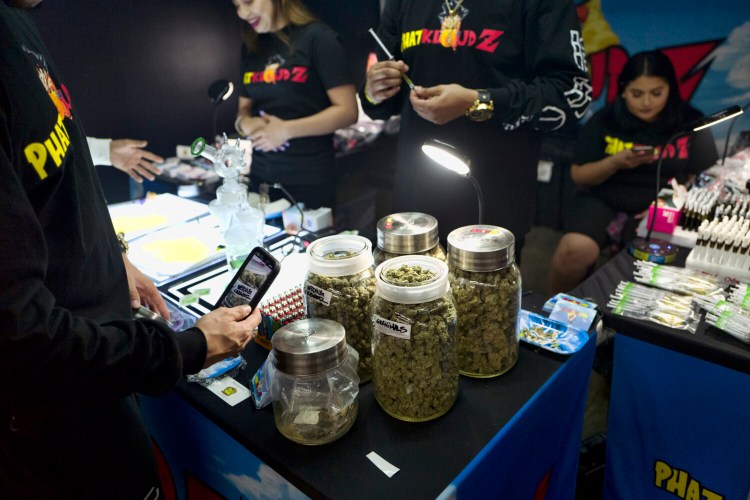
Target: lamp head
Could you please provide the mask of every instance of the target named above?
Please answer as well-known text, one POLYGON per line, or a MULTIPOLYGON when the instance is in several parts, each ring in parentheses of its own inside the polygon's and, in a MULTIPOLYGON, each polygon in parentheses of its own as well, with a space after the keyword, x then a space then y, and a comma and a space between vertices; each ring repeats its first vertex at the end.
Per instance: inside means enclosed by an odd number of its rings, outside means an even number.
POLYGON ((229 98, 233 91, 234 87, 233 83, 224 79, 213 81, 213 83, 208 87, 208 95, 212 103, 219 105, 223 101, 229 98))
POLYGON ((470 159, 466 156, 457 148, 451 145, 435 139, 428 139, 422 146, 422 151, 430 158, 442 166, 464 177, 469 177, 471 172, 470 169, 470 159))
POLYGON ((686 132, 695 132, 715 125, 723 121, 730 119, 743 113, 743 109, 738 105, 734 105, 715 113, 698 119, 690 123, 686 128, 686 132))

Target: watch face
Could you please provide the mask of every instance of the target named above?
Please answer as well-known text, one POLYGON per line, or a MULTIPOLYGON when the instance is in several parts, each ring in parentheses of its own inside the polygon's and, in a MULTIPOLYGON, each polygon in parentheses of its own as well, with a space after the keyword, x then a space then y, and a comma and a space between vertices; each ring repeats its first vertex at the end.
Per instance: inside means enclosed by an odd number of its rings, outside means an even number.
POLYGON ((480 102, 469 114, 469 118, 475 121, 483 121, 489 119, 492 115, 492 111, 490 107, 486 104, 480 102))
POLYGON ((478 91, 478 98, 471 107, 467 110, 466 114, 470 120, 479 122, 489 119, 493 114, 494 107, 491 99, 491 95, 489 91, 482 89, 478 91))

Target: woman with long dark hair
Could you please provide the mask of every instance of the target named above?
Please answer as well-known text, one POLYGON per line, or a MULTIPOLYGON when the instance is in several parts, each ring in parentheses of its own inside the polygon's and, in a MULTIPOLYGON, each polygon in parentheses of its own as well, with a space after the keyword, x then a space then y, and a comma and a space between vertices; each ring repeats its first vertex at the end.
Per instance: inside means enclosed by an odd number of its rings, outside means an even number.
MULTIPOLYGON (((595 263, 602 249, 609 241, 612 228, 622 221, 622 240, 626 241, 634 236, 635 227, 653 200, 657 159, 660 147, 685 124, 701 117, 701 113, 682 100, 674 68, 668 57, 659 51, 648 51, 633 55, 624 66, 618 78, 618 94, 615 101, 595 114, 581 129, 571 170, 571 177, 577 188, 565 218, 565 233, 559 243, 552 260, 549 279, 550 294, 569 290, 582 281, 595 263)), ((683 184, 716 161, 718 156, 712 134, 707 129, 681 138, 665 147, 659 181, 664 185, 672 178, 683 184)))
POLYGON ((333 131, 356 122, 357 116, 356 91, 343 46, 332 29, 315 18, 299 0, 233 0, 238 16, 245 22, 242 52, 242 82, 238 114, 235 127, 240 135, 252 139, 254 149, 250 182, 256 187, 260 183, 280 183, 299 201, 305 203, 308 208, 333 207, 335 202, 336 174, 334 167, 333 131))

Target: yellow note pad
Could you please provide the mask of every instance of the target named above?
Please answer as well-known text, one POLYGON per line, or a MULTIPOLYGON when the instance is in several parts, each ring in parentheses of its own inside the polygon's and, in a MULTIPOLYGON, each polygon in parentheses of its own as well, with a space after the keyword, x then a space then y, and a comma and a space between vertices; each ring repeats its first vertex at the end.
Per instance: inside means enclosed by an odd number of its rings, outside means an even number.
POLYGON ((143 251, 151 255, 156 259, 165 263, 188 263, 193 264, 201 261, 205 259, 215 252, 209 252, 209 249, 205 242, 195 237, 184 237, 182 238, 170 239, 150 242, 143 245, 143 251))
POLYGON ((166 216, 161 214, 149 214, 142 216, 124 216, 114 217, 112 221, 116 232, 122 232, 128 235, 135 232, 158 228, 166 224, 168 220, 166 216))

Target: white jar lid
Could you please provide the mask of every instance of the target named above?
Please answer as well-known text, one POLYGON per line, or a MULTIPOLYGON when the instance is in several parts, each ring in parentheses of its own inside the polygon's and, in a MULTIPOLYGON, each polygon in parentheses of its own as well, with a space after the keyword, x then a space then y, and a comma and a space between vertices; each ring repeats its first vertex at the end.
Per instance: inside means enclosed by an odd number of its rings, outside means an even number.
POLYGON ((450 289, 448 278, 448 267, 442 260, 433 257, 418 255, 408 255, 395 257, 384 262, 378 266, 375 272, 376 278, 376 293, 383 298, 392 302, 404 304, 417 304, 435 300, 445 295, 450 289), (390 283, 385 276, 388 271, 397 269, 404 265, 411 266, 416 266, 434 273, 434 277, 428 281, 418 284, 390 283))
POLYGON ((374 262, 370 241, 365 237, 353 235, 333 235, 316 240, 307 248, 309 272, 324 276, 344 276, 357 274, 373 266, 374 262))

